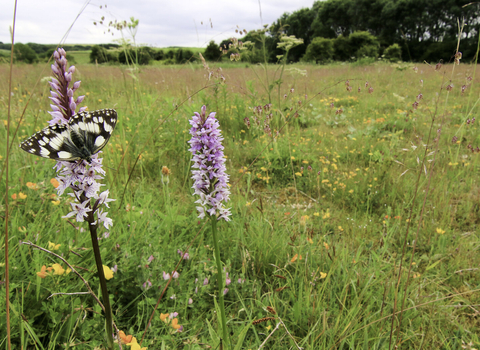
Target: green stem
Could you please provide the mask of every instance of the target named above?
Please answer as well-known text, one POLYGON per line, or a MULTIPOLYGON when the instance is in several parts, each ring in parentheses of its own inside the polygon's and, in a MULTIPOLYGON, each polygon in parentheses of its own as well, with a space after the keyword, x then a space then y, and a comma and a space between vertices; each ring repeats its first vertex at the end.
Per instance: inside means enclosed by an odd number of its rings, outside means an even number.
POLYGON ((224 348, 228 349, 228 341, 226 323, 223 288, 224 286, 223 281, 222 264, 220 258, 220 252, 218 243, 216 227, 217 221, 217 216, 211 216, 212 228, 213 237, 214 243, 214 248, 215 258, 217 265, 217 269, 218 289, 220 313, 223 333, 223 338, 224 348))
POLYGON ((97 230, 97 226, 95 222, 93 210, 88 213, 88 219, 93 249, 98 273, 102 295, 103 303, 105 309, 106 327, 107 347, 109 350, 113 350, 114 345, 113 336, 113 318, 112 314, 104 271, 98 242, 97 230))

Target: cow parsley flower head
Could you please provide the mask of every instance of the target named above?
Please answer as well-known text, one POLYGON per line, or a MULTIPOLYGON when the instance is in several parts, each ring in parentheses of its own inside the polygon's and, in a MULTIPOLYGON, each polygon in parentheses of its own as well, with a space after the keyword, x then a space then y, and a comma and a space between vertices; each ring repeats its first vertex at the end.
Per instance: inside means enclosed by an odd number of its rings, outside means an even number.
POLYGON ((215 117, 215 111, 206 116, 206 106, 201 107, 201 113, 195 112, 190 122, 192 126, 189 133, 193 136, 189 142, 191 147, 189 150, 192 154, 193 169, 192 174, 194 194, 200 197, 195 203, 198 203, 197 209, 199 213, 199 218, 203 218, 207 213, 211 216, 216 216, 219 221, 222 217, 225 221, 229 221, 231 214, 230 209, 225 208, 225 203, 229 201, 230 191, 228 187, 229 176, 226 172, 225 160, 222 143, 223 139, 218 121, 215 117))

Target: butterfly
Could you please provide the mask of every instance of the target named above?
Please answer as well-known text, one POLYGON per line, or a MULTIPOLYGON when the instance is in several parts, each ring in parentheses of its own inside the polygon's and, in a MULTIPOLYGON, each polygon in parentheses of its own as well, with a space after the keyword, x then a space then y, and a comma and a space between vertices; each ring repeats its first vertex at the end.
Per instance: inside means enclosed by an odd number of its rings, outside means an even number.
POLYGON ((117 120, 117 114, 115 110, 111 109, 102 109, 91 112, 86 111, 75 114, 69 120, 67 124, 57 124, 49 126, 36 133, 26 140, 21 143, 20 147, 25 151, 32 154, 46 158, 54 159, 58 161, 71 161, 84 160, 90 163, 91 157, 102 149, 107 143, 115 127, 117 120))

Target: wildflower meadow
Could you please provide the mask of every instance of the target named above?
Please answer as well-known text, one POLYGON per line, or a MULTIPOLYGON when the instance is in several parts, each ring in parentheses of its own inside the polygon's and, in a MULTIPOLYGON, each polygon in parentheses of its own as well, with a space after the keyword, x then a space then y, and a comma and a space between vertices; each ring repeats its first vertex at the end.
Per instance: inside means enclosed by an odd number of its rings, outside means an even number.
MULTIPOLYGON (((278 63, 253 65, 242 60, 242 51, 229 62, 206 63, 199 54, 197 62, 184 65, 126 66, 68 63, 66 50, 58 48, 49 64, 21 65, 0 64, 0 89, 1 146, 0 159, 2 237, 0 297, 0 348, 5 349, 473 349, 480 348, 479 209, 480 138, 477 131, 479 92, 476 62, 463 62, 459 54, 446 64, 373 62, 333 63, 327 65, 278 63)), ((281 43, 285 52, 299 43, 288 37, 281 43)))

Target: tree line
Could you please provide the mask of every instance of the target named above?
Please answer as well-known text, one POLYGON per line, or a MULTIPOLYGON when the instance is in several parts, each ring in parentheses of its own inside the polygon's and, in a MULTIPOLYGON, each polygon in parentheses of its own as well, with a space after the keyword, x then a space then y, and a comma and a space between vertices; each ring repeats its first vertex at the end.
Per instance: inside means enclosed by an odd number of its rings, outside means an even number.
MULTIPOLYGON (((462 28, 459 51, 463 53, 463 59, 473 59, 476 55, 480 25, 480 3, 469 0, 327 0, 314 2, 312 8, 303 8, 291 13, 285 13, 270 26, 264 30, 251 31, 238 40, 245 42, 252 41, 255 47, 246 56, 253 62, 263 62, 265 55, 270 63, 277 62, 277 56, 284 53, 276 47, 282 35, 294 36, 303 39, 304 44, 290 49, 287 61, 296 62, 302 60, 320 62, 332 60, 343 61, 355 60, 364 57, 383 57, 393 60, 438 62, 440 60, 447 62, 452 61, 456 50, 460 27, 462 28)), ((221 43, 219 47, 228 48, 230 43, 228 40, 221 43)))
MULTIPOLYGON (((293 36, 303 40, 303 44, 292 48, 288 53, 288 62, 304 61, 322 63, 333 61, 351 61, 366 57, 374 59, 381 58, 392 61, 426 61, 432 63, 440 61, 451 62, 456 52, 458 37, 461 39, 459 49, 463 54, 463 60, 474 60, 477 51, 480 29, 480 3, 469 0, 325 0, 314 2, 311 8, 303 8, 291 13, 285 13, 272 24, 261 29, 246 32, 239 40, 249 44, 248 49, 241 52, 242 59, 253 63, 264 62, 277 63, 279 55, 285 54, 278 46, 282 36, 293 36)), ((148 64, 153 60, 162 61, 168 64, 189 62, 196 57, 191 50, 179 48, 166 51, 149 47, 121 47, 116 44, 102 44, 100 45, 64 45, 67 52, 79 50, 91 50, 90 59, 92 63, 103 63, 110 62, 148 64)), ((50 58, 56 45, 44 45, 32 43, 23 44, 17 43, 14 50, 16 60, 31 63, 50 58)), ((238 47, 229 40, 225 40, 218 45, 212 41, 204 51, 204 57, 208 60, 219 60, 223 56, 238 53, 238 47)), ((9 50, 11 45, 0 43, 0 49, 9 50)))
POLYGON ((139 47, 123 47, 118 50, 112 51, 98 45, 93 45, 90 55, 90 63, 113 63, 118 62, 122 64, 131 64, 148 65, 152 60, 159 61, 163 61, 164 64, 182 64, 188 62, 194 61, 196 58, 192 50, 184 48, 169 49, 165 51, 161 49, 155 49, 147 46, 139 47))

